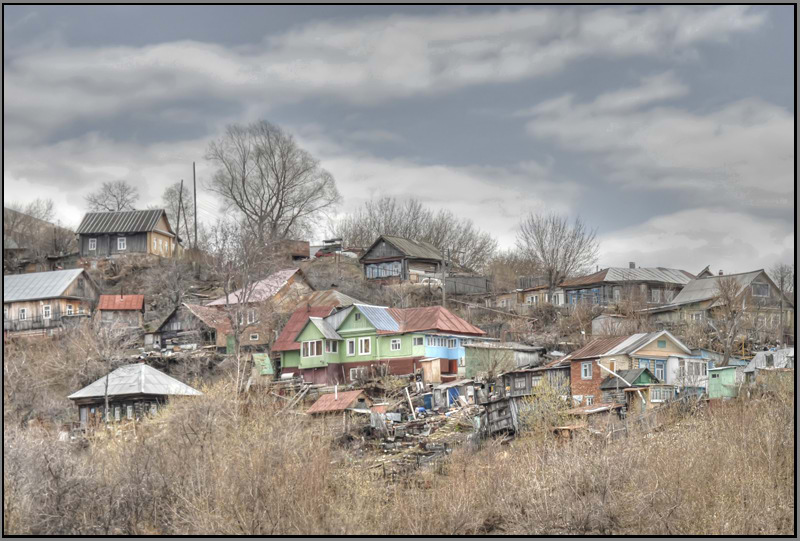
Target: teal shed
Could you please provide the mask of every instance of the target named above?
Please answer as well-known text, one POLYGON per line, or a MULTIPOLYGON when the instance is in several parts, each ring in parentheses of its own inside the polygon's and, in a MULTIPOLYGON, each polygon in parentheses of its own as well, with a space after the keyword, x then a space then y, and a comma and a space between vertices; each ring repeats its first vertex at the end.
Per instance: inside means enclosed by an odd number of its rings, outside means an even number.
POLYGON ((733 398, 737 396, 738 385, 736 383, 736 366, 726 366, 724 367, 713 368, 708 370, 709 379, 708 384, 708 395, 710 399, 721 398, 733 398))

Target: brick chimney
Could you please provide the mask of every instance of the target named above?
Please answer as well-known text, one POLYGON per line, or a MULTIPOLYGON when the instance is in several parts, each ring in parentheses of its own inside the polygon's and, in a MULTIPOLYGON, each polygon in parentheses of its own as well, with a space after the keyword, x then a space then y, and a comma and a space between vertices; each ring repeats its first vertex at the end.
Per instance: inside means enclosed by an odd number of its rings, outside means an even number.
POLYGON ((629 262, 629 268, 631 269, 635 269, 636 267, 635 262, 629 262))

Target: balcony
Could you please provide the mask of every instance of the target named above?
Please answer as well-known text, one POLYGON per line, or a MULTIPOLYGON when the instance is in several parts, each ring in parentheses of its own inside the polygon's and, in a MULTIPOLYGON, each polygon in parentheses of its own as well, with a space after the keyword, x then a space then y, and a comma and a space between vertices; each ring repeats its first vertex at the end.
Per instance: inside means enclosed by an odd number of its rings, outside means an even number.
POLYGON ((4 319, 3 327, 4 332, 23 332, 39 330, 58 329, 69 326, 73 326, 84 320, 90 318, 89 314, 62 315, 55 313, 51 318, 45 318, 40 315, 22 319, 4 319))

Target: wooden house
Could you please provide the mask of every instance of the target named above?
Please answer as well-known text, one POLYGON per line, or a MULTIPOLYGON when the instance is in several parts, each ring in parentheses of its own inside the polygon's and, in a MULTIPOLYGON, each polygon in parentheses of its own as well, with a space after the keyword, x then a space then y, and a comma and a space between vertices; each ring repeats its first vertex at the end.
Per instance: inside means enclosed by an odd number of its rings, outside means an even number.
POLYGON ((10 275, 3 276, 4 336, 39 335, 52 333, 61 329, 65 326, 90 317, 96 304, 99 291, 97 286, 83 268, 56 271, 10 275))
POLYGON ((219 349, 227 348, 227 336, 232 332, 230 322, 227 316, 223 311, 210 307, 184 303, 179 307, 173 310, 161 323, 152 334, 152 342, 148 344, 146 335, 145 345, 161 348, 173 345, 188 344, 214 345, 219 349))
POLYGON ((154 415, 171 396, 197 396, 203 393, 143 363, 137 363, 120 367, 67 397, 79 407, 79 418, 81 427, 86 428, 102 422, 116 422, 137 420, 146 415, 154 415), (105 406, 106 394, 109 400, 108 411, 105 406))
POLYGON ((80 256, 84 258, 110 257, 128 254, 150 254, 162 257, 176 257, 181 255, 180 239, 171 227, 164 209, 152 209, 114 212, 91 212, 86 214, 77 230, 80 256))
POLYGON ((387 235, 380 235, 359 259, 364 269, 365 277, 369 280, 400 281, 418 281, 420 274, 429 274, 441 272, 443 258, 440 250, 428 242, 387 235))
POLYGON ((100 295, 97 310, 97 316, 104 325, 120 325, 133 328, 141 328, 143 324, 143 319, 145 310, 144 299, 144 295, 100 295))

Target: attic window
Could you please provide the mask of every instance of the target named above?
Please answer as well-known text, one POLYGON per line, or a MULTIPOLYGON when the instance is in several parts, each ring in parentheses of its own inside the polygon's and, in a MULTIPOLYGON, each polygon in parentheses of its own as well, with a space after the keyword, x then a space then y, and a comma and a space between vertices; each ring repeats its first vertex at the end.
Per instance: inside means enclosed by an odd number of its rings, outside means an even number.
POLYGON ((666 340, 658 340, 657 345, 658 348, 666 348, 666 340))
POLYGON ((753 296, 762 297, 769 297, 769 285, 765 283, 753 283, 751 286, 753 296))
POLYGON ((356 311, 354 318, 357 322, 358 321, 361 319, 361 314, 357 312, 356 311))

